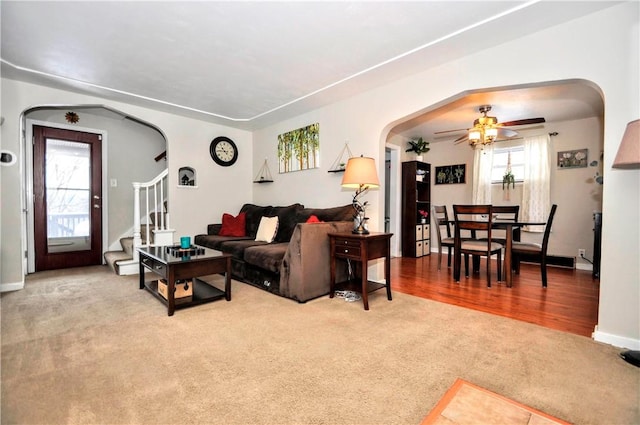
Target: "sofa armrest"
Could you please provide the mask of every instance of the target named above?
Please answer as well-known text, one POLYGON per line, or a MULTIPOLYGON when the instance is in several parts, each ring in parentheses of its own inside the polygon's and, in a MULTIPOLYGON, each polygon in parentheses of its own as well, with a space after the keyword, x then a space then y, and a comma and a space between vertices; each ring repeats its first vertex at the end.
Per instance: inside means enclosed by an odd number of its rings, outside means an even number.
POLYGON ((218 235, 221 228, 222 224, 209 224, 207 227, 207 234, 210 235, 218 235))
MULTIPOLYGON (((338 222, 310 223, 300 223, 296 225, 280 268, 280 293, 286 297, 295 299, 302 302, 328 294, 330 290, 330 246, 328 234, 338 232, 348 232, 352 230, 353 223, 349 221, 342 221, 338 222)), ((347 278, 346 267, 341 263, 336 272, 336 279, 340 281, 347 278)))

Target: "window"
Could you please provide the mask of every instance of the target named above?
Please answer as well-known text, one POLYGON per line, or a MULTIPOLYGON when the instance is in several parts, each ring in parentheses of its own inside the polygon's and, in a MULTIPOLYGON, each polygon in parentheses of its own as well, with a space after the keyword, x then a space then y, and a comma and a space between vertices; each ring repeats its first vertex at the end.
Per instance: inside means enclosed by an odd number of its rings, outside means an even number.
POLYGON ((520 182, 524 181, 524 146, 513 146, 515 147, 494 149, 493 153, 492 176, 492 183, 502 183, 504 174, 505 174, 510 155, 511 166, 511 170, 514 176, 516 182, 520 182))

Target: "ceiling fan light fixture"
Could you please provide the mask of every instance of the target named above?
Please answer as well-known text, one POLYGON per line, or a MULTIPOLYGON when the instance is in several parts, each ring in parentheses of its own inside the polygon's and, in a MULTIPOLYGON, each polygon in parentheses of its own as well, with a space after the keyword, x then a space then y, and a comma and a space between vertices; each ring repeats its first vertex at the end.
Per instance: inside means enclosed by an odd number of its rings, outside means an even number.
POLYGON ((498 134, 498 129, 494 127, 490 127, 485 130, 485 140, 486 140, 490 143, 494 141, 497 138, 498 134))
POLYGON ((479 130, 475 129, 471 129, 468 134, 468 137, 469 141, 474 142, 474 143, 480 141, 481 137, 481 133, 479 130))

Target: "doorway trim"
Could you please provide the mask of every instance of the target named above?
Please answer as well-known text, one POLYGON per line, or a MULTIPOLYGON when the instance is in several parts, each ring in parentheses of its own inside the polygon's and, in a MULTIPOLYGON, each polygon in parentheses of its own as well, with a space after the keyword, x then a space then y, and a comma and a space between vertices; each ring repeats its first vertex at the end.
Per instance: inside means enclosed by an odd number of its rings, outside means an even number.
MULTIPOLYGON (((395 235, 401 235, 401 214, 400 210, 401 206, 401 201, 400 197, 401 173, 400 161, 401 155, 401 147, 393 144, 385 143, 385 153, 384 157, 386 162, 386 153, 389 153, 390 166, 389 177, 389 181, 385 185, 385 195, 383 199, 389 198, 389 215, 390 223, 389 232, 395 235)), ((391 257, 401 257, 400 244, 399 245, 400 237, 391 238, 391 257)), ((384 208, 383 210, 383 218, 384 216, 384 208)))
MULTIPOLYGON (((26 248, 26 255, 23 264, 23 274, 35 273, 35 244, 33 184, 33 126, 35 125, 66 130, 77 131, 92 133, 101 135, 102 139, 102 179, 101 183, 102 189, 102 212, 101 216, 102 226, 102 256, 107 248, 108 236, 108 220, 106 220, 106 213, 108 210, 108 194, 107 179, 105 175, 107 168, 108 137, 107 132, 103 130, 31 119, 25 117, 24 162, 24 197, 25 207, 23 211, 23 215, 25 222, 23 238, 23 243, 26 248)), ((25 111, 23 115, 29 111, 25 111)))

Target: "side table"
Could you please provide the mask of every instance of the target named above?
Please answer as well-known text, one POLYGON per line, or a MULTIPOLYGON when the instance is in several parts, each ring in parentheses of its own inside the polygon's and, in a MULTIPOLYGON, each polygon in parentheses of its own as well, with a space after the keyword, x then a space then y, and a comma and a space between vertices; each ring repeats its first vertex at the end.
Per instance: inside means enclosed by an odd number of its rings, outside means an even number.
POLYGON ((331 267, 330 298, 333 298, 336 288, 356 291, 361 293, 365 310, 369 310, 368 299, 368 293, 386 286, 388 300, 392 301, 390 276, 390 240, 393 234, 373 232, 365 235, 349 233, 329 233, 331 252, 331 267), (344 282, 336 283, 336 259, 343 259, 355 261, 360 264, 360 280, 350 279, 344 282), (386 284, 369 281, 367 267, 368 261, 379 258, 385 258, 385 276, 386 284))

